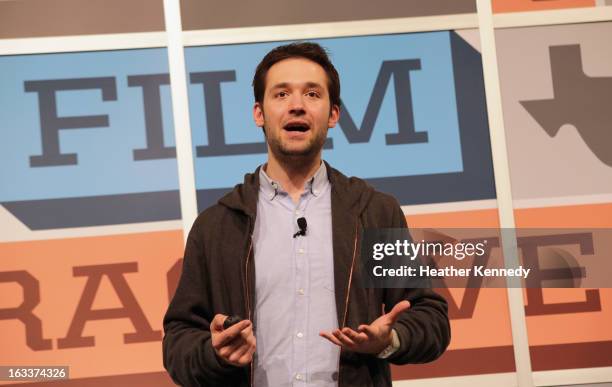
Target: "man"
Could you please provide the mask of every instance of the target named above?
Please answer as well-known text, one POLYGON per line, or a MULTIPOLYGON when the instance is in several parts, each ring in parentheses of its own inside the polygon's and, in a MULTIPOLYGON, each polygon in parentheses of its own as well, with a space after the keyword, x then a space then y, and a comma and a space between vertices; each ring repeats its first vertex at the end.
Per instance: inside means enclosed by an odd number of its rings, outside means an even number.
POLYGON ((255 100, 253 115, 256 124, 263 129, 268 144, 268 161, 212 207, 199 214, 188 237, 181 279, 164 320, 164 365, 174 380, 181 385, 270 386, 300 385, 335 386, 391 386, 388 362, 399 364, 431 361, 441 355, 451 338, 445 300, 428 289, 367 289, 363 287, 357 262, 360 232, 365 228, 406 227, 405 218, 395 199, 376 191, 360 179, 346 177, 320 160, 328 129, 336 125, 340 112, 340 87, 338 75, 322 47, 311 42, 279 46, 267 54, 257 68, 253 81, 255 100), (245 318, 233 326, 224 328, 225 319, 232 314, 245 318))

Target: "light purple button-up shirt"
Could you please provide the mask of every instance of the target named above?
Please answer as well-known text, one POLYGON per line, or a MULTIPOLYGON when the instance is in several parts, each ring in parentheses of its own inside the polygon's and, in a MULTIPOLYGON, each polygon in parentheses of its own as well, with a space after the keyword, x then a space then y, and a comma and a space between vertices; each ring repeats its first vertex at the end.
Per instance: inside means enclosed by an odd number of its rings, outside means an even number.
POLYGON ((320 331, 331 331, 338 327, 335 301, 331 212, 331 188, 324 163, 307 184, 296 205, 280 185, 269 178, 262 167, 260 171, 260 185, 256 219, 253 237, 254 245, 256 280, 256 305, 254 319, 257 348, 255 356, 254 383, 255 387, 274 386, 337 386, 339 348, 318 335, 320 331), (292 237, 299 230, 296 220, 301 217, 307 218, 307 231, 305 236, 292 237))

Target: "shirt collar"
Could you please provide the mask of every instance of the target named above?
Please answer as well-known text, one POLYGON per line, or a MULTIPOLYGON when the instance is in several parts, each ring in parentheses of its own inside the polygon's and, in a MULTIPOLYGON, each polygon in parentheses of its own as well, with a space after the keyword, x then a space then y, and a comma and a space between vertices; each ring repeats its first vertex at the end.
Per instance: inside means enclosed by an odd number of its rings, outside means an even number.
POLYGON ((329 184, 327 173, 327 169, 324 163, 322 161, 319 168, 312 178, 309 181, 306 186, 314 196, 318 196, 322 194, 324 190, 329 184))
POLYGON ((260 174, 260 189, 264 196, 272 201, 279 192, 283 192, 279 184, 271 179, 264 170, 265 168, 265 163, 260 169, 259 176, 260 174))
MULTIPOLYGON (((315 197, 321 195, 329 183, 326 166, 322 161, 320 167, 310 180, 306 184, 305 191, 310 191, 315 197)), ((270 178, 265 171, 265 165, 260 168, 259 176, 260 174, 260 188, 264 196, 270 200, 272 200, 280 193, 286 194, 279 183, 270 178)))

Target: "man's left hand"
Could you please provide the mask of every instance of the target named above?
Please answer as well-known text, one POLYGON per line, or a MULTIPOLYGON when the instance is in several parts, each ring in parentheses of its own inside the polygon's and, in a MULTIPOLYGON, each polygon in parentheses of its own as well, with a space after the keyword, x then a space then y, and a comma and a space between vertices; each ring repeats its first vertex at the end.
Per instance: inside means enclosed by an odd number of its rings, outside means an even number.
POLYGON ((360 325, 356 331, 347 327, 340 329, 336 329, 330 333, 328 332, 320 332, 320 336, 345 349, 360 353, 377 354, 384 350, 391 343, 392 337, 392 329, 400 314, 410 308, 410 302, 405 300, 396 304, 390 312, 381 316, 369 325, 360 325))

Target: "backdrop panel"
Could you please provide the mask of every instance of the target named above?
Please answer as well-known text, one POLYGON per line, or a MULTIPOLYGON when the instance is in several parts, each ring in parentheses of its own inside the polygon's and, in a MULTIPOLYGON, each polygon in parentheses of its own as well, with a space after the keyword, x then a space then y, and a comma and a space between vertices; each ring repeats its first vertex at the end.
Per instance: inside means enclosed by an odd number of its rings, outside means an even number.
POLYGON ((538 199, 612 194, 612 133, 609 129, 612 118, 612 106, 609 94, 612 89, 612 48, 607 37, 612 36, 612 22, 497 30, 496 36, 500 78, 512 184, 512 195, 515 200, 538 199))
MULTIPOLYGON (((342 82, 342 106, 339 124, 329 132, 323 155, 331 164, 346 174, 363 177, 380 190, 393 194, 404 205, 490 199, 495 197, 480 55, 477 47, 477 31, 443 31, 429 33, 326 39, 317 41, 330 50, 342 82)), ((261 130, 254 125, 252 117, 253 98, 251 84, 255 67, 265 53, 280 42, 186 48, 186 61, 189 78, 190 109, 195 156, 196 181, 199 209, 206 208, 256 166, 265 162, 266 147, 261 130)))
POLYGON ((514 12, 557 9, 586 7, 591 7, 596 5, 596 0, 492 0, 493 12, 514 12))
POLYGON ((17 1, 0 1, 0 38, 44 37, 136 32, 164 31, 163 0, 90 0, 86 1, 74 0, 21 0, 17 1))
MULTIPOLYGON (((612 88, 612 49, 607 39, 612 33, 612 22, 500 30, 496 32, 504 113, 516 222, 520 228, 612 228, 612 134, 610 130, 611 108, 609 93, 612 88)), ((546 370, 612 366, 612 335, 607 327, 612 326, 612 289, 530 289, 525 292, 526 315, 533 370, 546 370)), ((578 244, 562 242, 553 246, 543 246, 537 250, 541 258, 553 250, 576 257, 582 255, 578 244)), ((603 248, 597 239, 592 239, 594 251, 603 248)))
POLYGON ((57 54, 9 56, 0 57, 0 115, 3 119, 0 125, 1 180, 12 183, 0 185, 0 203, 8 212, 0 212, 0 223, 17 226, 13 217, 33 230, 158 221, 179 219, 178 179, 169 87, 168 63, 165 49, 134 50, 57 54))
MULTIPOLYGON (((429 364, 397 366, 393 367, 393 376, 395 380, 502 373, 515 372, 515 366, 506 288, 478 288, 462 289, 456 288, 441 288, 436 290, 444 295, 449 304, 449 316, 451 320, 452 337, 448 350, 436 361, 429 364)), ((407 215, 406 219, 409 227, 434 229, 455 228, 499 228, 497 208, 479 210, 407 215)))
POLYGON ((417 0, 407 0, 400 2, 388 0, 382 0, 375 2, 364 0, 340 0, 332 2, 321 0, 314 0, 307 2, 289 2, 281 0, 267 0, 259 1, 256 6, 236 0, 222 2, 207 0, 181 0, 181 12, 183 28, 187 30, 192 30, 222 28, 239 28, 246 27, 330 22, 423 16, 476 13, 476 0, 430 0, 425 2, 417 0))
POLYGON ((3 261, 0 276, 1 297, 0 302, 0 338, 6 350, 0 351, 0 362, 5 365, 69 365, 71 379, 109 375, 129 374, 164 370, 161 363, 162 318, 178 278, 182 245, 182 231, 165 231, 93 237, 56 239, 36 241, 0 243, 0 255, 3 261))

